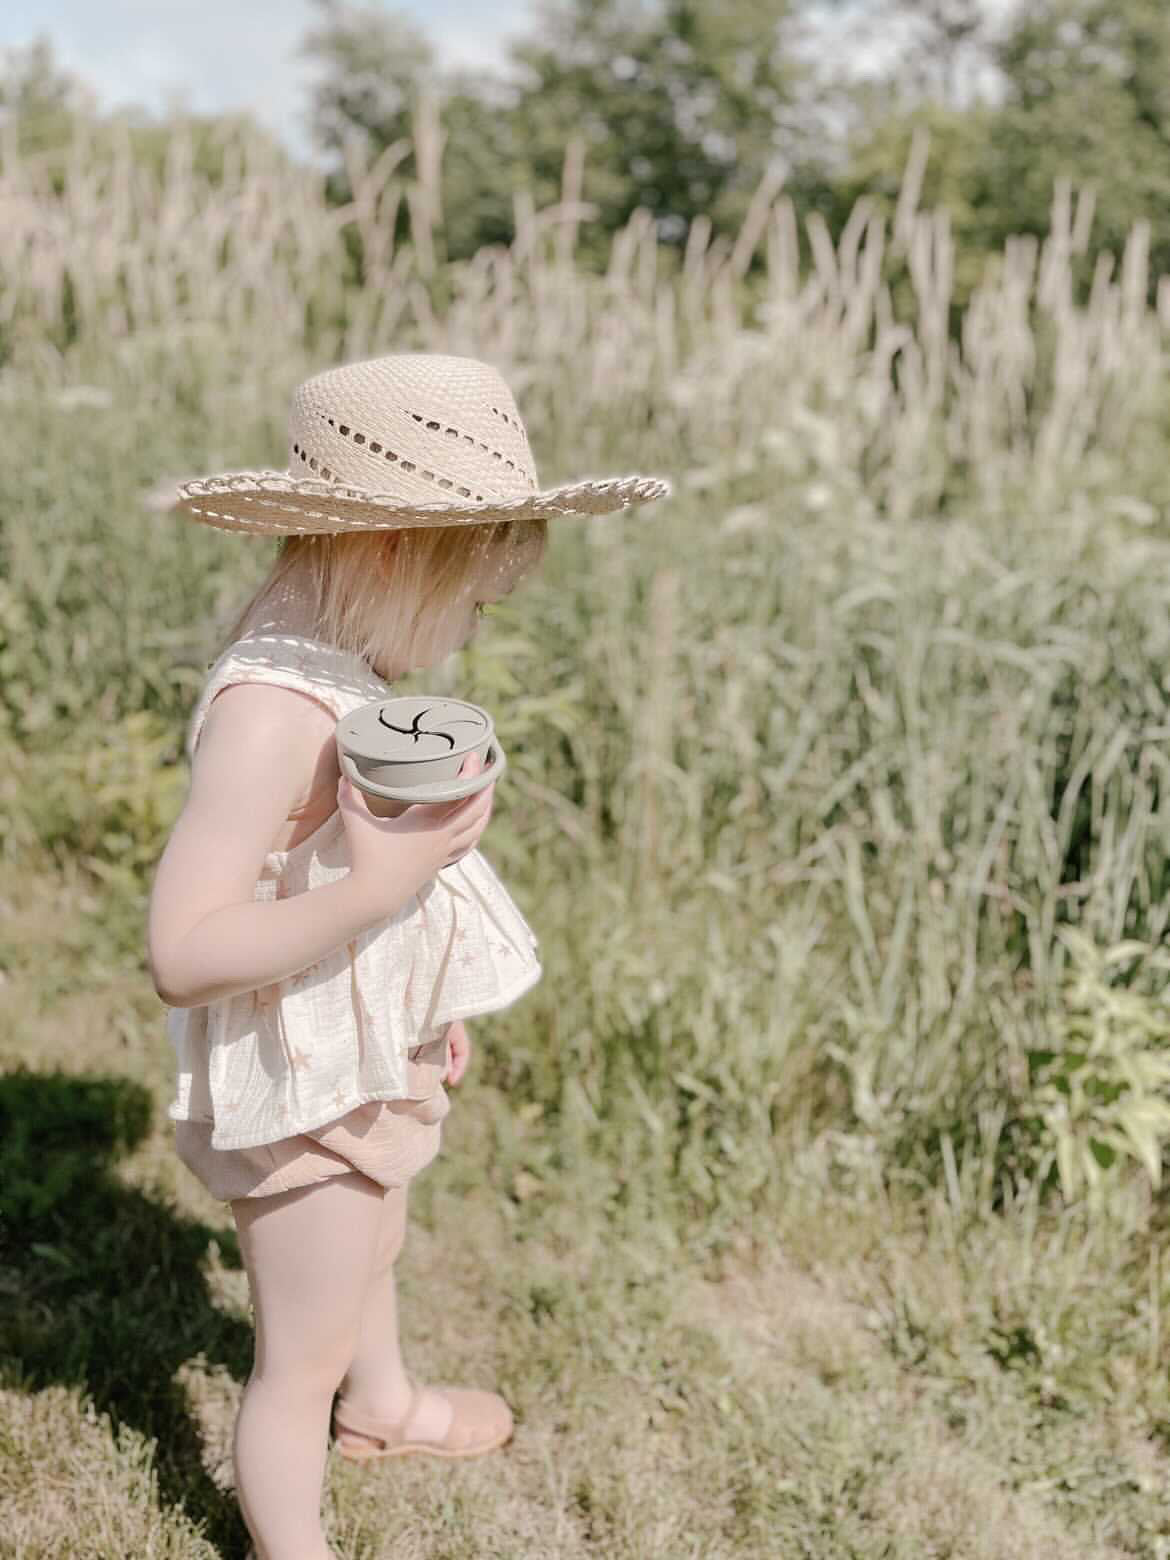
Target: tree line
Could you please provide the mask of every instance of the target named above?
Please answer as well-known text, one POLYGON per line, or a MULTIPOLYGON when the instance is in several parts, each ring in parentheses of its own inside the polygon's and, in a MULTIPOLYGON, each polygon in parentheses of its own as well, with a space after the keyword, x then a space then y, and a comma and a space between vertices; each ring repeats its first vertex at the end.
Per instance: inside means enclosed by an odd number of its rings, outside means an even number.
MULTIPOLYGON (((1120 252, 1135 220, 1149 222, 1151 276, 1170 265, 1170 9, 1160 0, 1019 0, 998 8, 983 0, 544 0, 498 70, 442 67, 429 33, 405 12, 357 0, 314 0, 314 16, 298 47, 317 70, 306 111, 312 142, 327 167, 332 198, 351 199, 348 146, 394 159, 399 177, 433 187, 442 219, 434 234, 438 260, 457 260, 514 237, 518 195, 543 208, 563 198, 567 146, 575 146, 576 198, 586 216, 577 249, 578 262, 601 264, 613 234, 639 206, 651 214, 664 249, 682 252, 694 221, 702 216, 716 234, 737 232, 761 179, 782 180, 799 211, 818 210, 835 238, 862 194, 891 217, 915 132, 930 132, 920 204, 947 210, 959 257, 954 296, 960 304, 1009 235, 1045 233, 1057 178, 1093 192, 1091 241, 1079 282, 1087 287, 1097 251, 1120 252), (839 64, 845 38, 891 44, 877 71, 860 80, 839 64)), ((92 136, 128 121, 143 159, 162 159, 173 122, 130 111, 101 114, 87 86, 58 68, 48 39, 7 55, 0 77, 0 153, 53 155, 82 121, 92 136)), ((203 156, 214 159, 223 122, 186 116, 205 135, 203 156)))

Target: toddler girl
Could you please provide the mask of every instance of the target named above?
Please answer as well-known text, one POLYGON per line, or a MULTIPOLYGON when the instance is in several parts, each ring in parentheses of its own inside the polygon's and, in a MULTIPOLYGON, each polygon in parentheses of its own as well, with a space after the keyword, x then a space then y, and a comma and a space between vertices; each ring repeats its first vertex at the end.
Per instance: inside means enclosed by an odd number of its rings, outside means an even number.
POLYGON ((439 662, 469 639, 483 606, 507 593, 542 557, 550 515, 604 513, 664 496, 669 484, 646 477, 582 481, 540 491, 524 428, 508 386, 488 363, 437 354, 402 354, 330 370, 300 385, 293 400, 288 471, 232 474, 183 485, 178 512, 217 527, 282 537, 269 573, 237 618, 196 702, 187 732, 191 790, 157 868, 149 909, 148 958, 178 1063, 172 1117, 177 1154, 217 1199, 230 1204, 247 1272, 255 1320, 255 1357, 234 1430, 235 1490, 259 1560, 326 1560, 319 1508, 332 1413, 335 1449, 354 1461, 419 1452, 464 1458, 502 1447, 513 1431, 509 1406, 493 1391, 422 1385, 406 1372, 399 1349, 393 1265, 404 1239, 408 1182, 436 1156, 449 1095, 469 1064, 466 1018, 507 1007, 540 979, 537 937, 477 846, 492 812, 494 784, 458 802, 411 805, 379 818, 338 770, 335 724, 360 705, 391 697, 395 679, 439 662))

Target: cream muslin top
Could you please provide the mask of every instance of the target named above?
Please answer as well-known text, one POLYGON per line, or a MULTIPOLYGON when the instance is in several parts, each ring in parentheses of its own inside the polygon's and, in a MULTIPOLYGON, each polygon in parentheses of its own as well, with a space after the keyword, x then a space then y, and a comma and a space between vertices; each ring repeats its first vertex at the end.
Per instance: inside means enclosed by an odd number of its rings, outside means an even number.
MULTIPOLYGON (((507 1007, 539 980, 538 938, 483 855, 475 849, 439 872, 400 910, 301 971, 263 988, 189 1008, 168 1008, 166 1026, 178 1066, 170 1119, 211 1121, 211 1146, 218 1150, 267 1144, 322 1125, 369 1101, 410 1098, 406 1052, 440 1036, 448 1022, 507 1007)), ((191 761, 210 703, 230 684, 255 680, 299 689, 323 703, 339 720, 363 703, 392 697, 391 687, 361 657, 300 634, 249 633, 228 647, 212 667, 189 721, 185 748, 191 761)), ((346 876, 350 868, 349 841, 337 809, 314 832, 290 850, 268 853, 253 896, 260 902, 304 892, 346 876)))

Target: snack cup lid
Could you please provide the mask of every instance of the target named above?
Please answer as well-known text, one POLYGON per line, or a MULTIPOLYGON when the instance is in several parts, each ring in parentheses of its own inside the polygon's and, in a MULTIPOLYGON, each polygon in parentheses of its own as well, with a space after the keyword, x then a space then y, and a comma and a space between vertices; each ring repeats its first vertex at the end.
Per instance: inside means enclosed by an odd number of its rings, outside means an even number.
POLYGON ((356 763, 421 763, 471 751, 494 733, 494 725, 487 711, 469 701, 419 695, 365 703, 338 722, 337 741, 356 763))

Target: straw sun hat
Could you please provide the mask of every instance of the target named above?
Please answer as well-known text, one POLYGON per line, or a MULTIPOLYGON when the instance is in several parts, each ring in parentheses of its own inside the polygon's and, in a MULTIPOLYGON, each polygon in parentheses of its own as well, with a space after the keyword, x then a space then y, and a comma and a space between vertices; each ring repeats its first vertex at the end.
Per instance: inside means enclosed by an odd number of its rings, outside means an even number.
POLYGON ((245 471, 210 477, 180 485, 176 510, 219 528, 265 534, 319 533, 494 522, 568 514, 606 514, 664 497, 672 490, 665 479, 637 475, 581 480, 541 490, 524 426, 507 384, 495 368, 476 359, 429 353, 394 355, 340 366, 307 379, 294 393, 289 425, 289 468, 285 471, 245 471))

